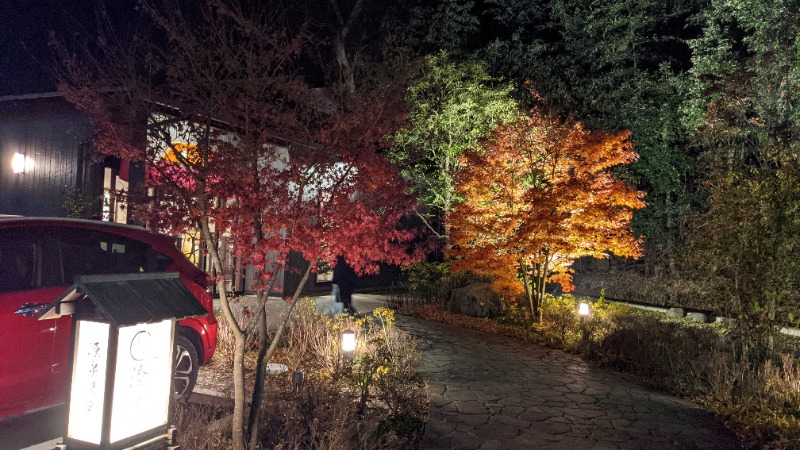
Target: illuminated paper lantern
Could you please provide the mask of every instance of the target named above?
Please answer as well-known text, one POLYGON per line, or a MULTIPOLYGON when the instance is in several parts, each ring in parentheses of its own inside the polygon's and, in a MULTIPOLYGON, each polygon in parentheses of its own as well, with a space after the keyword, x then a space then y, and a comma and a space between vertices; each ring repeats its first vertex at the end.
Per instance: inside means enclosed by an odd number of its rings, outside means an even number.
POLYGON ((121 449, 144 444, 176 449, 174 427, 170 426, 172 399, 172 369, 176 320, 187 317, 206 315, 206 310, 179 280, 177 273, 137 274, 90 276, 77 277, 74 284, 40 315, 40 321, 72 314, 73 330, 70 383, 67 405, 68 420, 62 449, 121 449))

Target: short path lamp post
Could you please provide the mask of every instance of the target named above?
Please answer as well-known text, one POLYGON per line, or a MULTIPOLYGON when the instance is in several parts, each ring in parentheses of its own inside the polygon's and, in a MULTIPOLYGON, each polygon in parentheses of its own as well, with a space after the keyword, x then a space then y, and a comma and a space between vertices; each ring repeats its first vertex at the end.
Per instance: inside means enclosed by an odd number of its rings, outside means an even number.
MULTIPOLYGON (((267 376, 276 376, 286 372, 289 370, 288 366, 278 363, 269 363, 265 365, 266 371, 267 376)), ((294 393, 298 393, 302 387, 304 383, 305 376, 303 371, 293 371, 292 376, 292 388, 294 393)))
POLYGON ((580 319, 580 327, 582 342, 582 347, 587 348, 590 342, 589 337, 589 330, 587 330, 587 322, 589 318, 591 313, 590 306, 588 302, 583 301, 579 303, 578 312, 580 319))
POLYGON ((70 386, 67 402, 68 417, 64 442, 58 445, 58 449, 129 449, 158 448, 177 449, 174 427, 170 426, 172 399, 172 365, 174 354, 175 323, 177 319, 207 314, 206 310, 179 280, 177 273, 152 273, 147 274, 105 275, 76 277, 75 284, 59 297, 38 319, 43 320, 72 315, 72 330, 70 386))
POLYGON ((590 312, 590 305, 586 302, 580 302, 578 312, 580 317, 582 321, 584 321, 589 318, 590 312))
POLYGON ((356 348, 356 336, 355 331, 351 330, 345 330, 342 334, 341 344, 341 348, 343 356, 347 359, 352 359, 356 348))
POLYGON ((349 329, 343 331, 340 340, 340 344, 336 361, 336 369, 337 373, 342 369, 347 370, 351 369, 352 363, 355 355, 355 351, 357 344, 355 331, 349 329))

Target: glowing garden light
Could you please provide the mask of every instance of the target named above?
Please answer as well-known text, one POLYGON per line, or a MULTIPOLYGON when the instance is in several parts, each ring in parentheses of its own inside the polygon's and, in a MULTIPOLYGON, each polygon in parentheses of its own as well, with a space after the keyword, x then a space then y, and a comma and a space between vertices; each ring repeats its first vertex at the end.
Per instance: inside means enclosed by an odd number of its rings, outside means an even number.
POLYGON ((351 355, 355 351, 357 342, 355 332, 351 330, 345 330, 342 334, 342 338, 341 342, 342 344, 342 352, 346 355, 351 355))
POLYGON ((579 315, 582 319, 588 317, 590 314, 590 307, 588 303, 586 302, 581 302, 579 305, 579 315))

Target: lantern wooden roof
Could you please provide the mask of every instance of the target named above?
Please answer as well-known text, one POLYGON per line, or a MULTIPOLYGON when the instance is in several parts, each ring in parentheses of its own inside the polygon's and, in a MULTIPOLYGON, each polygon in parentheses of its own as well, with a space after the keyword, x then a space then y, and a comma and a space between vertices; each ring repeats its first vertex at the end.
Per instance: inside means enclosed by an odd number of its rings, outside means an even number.
POLYGON ((39 320, 54 319, 64 315, 77 314, 79 318, 94 318, 107 321, 116 327, 141 323, 157 322, 169 318, 182 319, 188 317, 205 315, 209 313, 180 280, 178 272, 80 276, 75 278, 75 283, 57 299, 39 316, 39 320))

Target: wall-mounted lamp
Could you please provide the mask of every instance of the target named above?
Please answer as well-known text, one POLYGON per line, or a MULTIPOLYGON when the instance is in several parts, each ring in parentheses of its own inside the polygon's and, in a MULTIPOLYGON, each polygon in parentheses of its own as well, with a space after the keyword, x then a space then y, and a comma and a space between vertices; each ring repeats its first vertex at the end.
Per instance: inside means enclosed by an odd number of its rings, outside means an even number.
POLYGON ((12 158, 11 164, 13 173, 18 174, 23 174, 26 170, 27 166, 30 164, 30 160, 23 154, 19 153, 15 153, 12 158))

